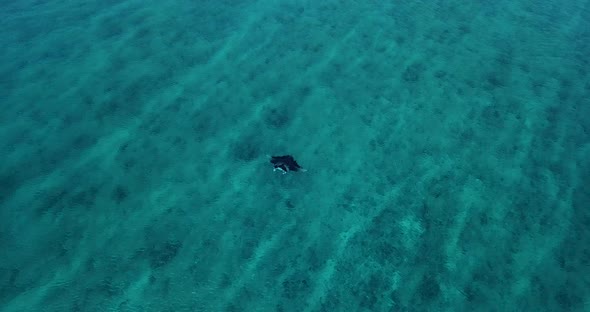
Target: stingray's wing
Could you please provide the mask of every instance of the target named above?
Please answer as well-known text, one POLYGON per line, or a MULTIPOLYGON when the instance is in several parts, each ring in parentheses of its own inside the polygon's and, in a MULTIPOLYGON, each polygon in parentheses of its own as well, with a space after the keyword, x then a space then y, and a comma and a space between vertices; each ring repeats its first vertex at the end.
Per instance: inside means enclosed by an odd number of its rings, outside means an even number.
POLYGON ((275 164, 281 161, 279 156, 272 156, 268 154, 266 156, 270 162, 270 163, 275 164))

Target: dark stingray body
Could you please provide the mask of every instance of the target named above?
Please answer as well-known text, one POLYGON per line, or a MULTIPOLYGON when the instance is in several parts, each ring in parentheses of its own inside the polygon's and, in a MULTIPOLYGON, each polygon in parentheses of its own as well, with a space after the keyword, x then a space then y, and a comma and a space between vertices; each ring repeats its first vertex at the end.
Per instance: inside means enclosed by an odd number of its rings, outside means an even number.
POLYGON ((274 168, 282 169, 282 170, 286 172, 291 171, 298 171, 302 169, 302 168, 294 159, 291 155, 286 155, 284 156, 271 156, 271 158, 270 162, 273 164, 274 168))

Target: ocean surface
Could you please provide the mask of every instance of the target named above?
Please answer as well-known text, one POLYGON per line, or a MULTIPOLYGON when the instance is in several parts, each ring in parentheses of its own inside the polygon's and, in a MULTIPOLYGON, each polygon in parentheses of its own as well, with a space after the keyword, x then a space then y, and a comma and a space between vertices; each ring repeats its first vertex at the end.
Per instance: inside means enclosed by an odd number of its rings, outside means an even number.
POLYGON ((590 0, 406 1, 344 0, 177 0, 173 1, 105 0, 0 0, 0 311, 105 311, 206 312, 529 311, 590 311, 590 0), (273 155, 292 155, 307 172, 275 173, 268 159, 273 155))

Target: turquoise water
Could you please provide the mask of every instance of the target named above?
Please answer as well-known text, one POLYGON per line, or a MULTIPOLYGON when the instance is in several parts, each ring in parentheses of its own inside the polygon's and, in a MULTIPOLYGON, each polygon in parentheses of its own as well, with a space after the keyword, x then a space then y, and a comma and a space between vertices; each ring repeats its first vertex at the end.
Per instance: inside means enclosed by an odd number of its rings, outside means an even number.
POLYGON ((0 31, 0 311, 590 311, 590 1, 550 1, 356 1, 352 0, 204 1, 73 0, 67 1, 0 0, 0 31), (266 155, 292 154, 308 172, 281 174, 273 171, 266 155))

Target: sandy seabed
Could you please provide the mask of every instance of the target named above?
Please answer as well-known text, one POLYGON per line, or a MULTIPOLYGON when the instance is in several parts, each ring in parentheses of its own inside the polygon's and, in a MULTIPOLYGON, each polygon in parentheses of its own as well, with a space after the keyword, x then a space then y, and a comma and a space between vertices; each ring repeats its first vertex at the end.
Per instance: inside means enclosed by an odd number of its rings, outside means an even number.
POLYGON ((80 0, 66 1, 0 0, 0 157, 0 310, 5 311, 299 311, 586 311, 590 310, 590 5, 590 1, 440 1, 286 1, 196 1, 80 0), (267 155, 292 154, 308 172, 283 175, 272 171, 267 155))

